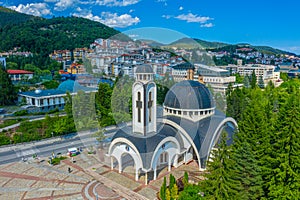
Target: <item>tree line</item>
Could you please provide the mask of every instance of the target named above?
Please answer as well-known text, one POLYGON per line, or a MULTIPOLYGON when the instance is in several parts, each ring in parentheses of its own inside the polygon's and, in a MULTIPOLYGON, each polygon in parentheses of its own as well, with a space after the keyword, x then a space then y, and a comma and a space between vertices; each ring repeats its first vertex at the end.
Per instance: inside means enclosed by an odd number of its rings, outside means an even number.
POLYGON ((231 199, 300 199, 300 134, 300 82, 297 78, 283 83, 280 87, 276 88, 270 83, 263 91, 256 86, 252 88, 244 88, 232 90, 227 94, 227 104, 229 108, 226 114, 238 120, 238 129, 234 136, 234 141, 232 145, 227 145, 228 135, 223 131, 217 150, 212 151, 210 160, 207 164, 207 173, 204 174, 205 180, 200 182, 194 186, 194 190, 203 192, 203 197, 199 194, 193 197, 189 194, 185 199, 216 199, 220 200, 231 199))

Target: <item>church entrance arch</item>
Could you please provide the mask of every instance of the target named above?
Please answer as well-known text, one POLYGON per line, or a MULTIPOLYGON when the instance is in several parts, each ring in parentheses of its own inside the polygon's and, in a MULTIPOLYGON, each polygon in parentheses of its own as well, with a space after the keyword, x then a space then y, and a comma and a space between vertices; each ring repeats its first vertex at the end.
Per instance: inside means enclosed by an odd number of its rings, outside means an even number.
POLYGON ((135 179, 138 180, 138 175, 140 170, 143 166, 142 160, 140 155, 137 149, 131 142, 124 138, 116 138, 110 145, 108 152, 111 158, 111 168, 113 169, 114 166, 113 157, 116 158, 118 165, 118 169, 119 173, 122 173, 122 170, 126 169, 127 167, 132 166, 131 168, 135 174, 135 179))
POLYGON ((229 140, 228 139, 227 143, 230 144, 233 142, 233 137, 234 133, 238 126, 236 121, 233 118, 229 117, 227 118, 226 118, 220 123, 218 127, 217 127, 212 140, 209 147, 207 154, 206 162, 208 160, 209 160, 210 155, 213 148, 217 148, 217 145, 219 141, 220 137, 222 133, 222 132, 226 132, 229 140))
POLYGON ((153 179, 156 180, 158 174, 162 171, 167 167, 168 171, 170 171, 172 166, 177 164, 178 155, 180 151, 180 146, 177 140, 173 137, 167 137, 162 140, 157 146, 153 154, 153 157, 151 161, 151 166, 153 170, 153 179))
POLYGON ((123 153, 120 158, 121 171, 126 173, 133 174, 135 173, 135 165, 136 167, 134 159, 129 153, 123 153))

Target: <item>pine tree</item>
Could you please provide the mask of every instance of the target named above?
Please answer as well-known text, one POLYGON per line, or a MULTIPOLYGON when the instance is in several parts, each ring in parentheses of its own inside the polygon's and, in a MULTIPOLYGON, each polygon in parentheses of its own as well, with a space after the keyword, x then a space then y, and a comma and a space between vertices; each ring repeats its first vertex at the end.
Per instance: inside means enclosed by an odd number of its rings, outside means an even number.
POLYGON ((256 88, 257 84, 257 80, 256 75, 254 69, 251 75, 251 80, 250 84, 252 89, 256 88))
POLYGON ((178 188, 176 184, 170 189, 171 197, 172 198, 170 199, 175 200, 178 198, 178 188))
POLYGON ((174 176, 171 174, 170 173, 169 180, 169 185, 170 191, 175 184, 176 184, 176 180, 174 176))
POLYGON ((268 192, 268 197, 271 199, 300 199, 300 156, 300 122, 299 124, 300 116, 300 93, 298 88, 294 88, 290 95, 290 96, 285 105, 281 107, 279 111, 279 115, 276 128, 278 131, 274 134, 271 156, 272 157, 270 166, 272 166, 273 173, 269 173, 268 192))
POLYGON ((234 163, 231 157, 231 147, 227 145, 227 135, 224 131, 221 136, 221 140, 218 147, 218 150, 214 150, 212 153, 212 161, 208 161, 208 171, 211 173, 206 174, 206 180, 200 183, 204 191, 204 196, 208 199, 222 200, 235 199, 240 199, 239 191, 241 190, 241 186, 239 182, 234 179, 234 174, 233 167, 234 163))
POLYGON ((269 135, 271 126, 270 125, 270 119, 267 118, 266 110, 265 109, 268 104, 268 101, 263 94, 263 91, 256 89, 251 91, 249 95, 249 99, 252 99, 248 103, 246 108, 242 111, 241 117, 238 124, 239 126, 239 130, 240 134, 244 139, 248 143, 249 143, 255 155, 255 158, 261 158, 265 152, 265 148, 267 148, 269 143, 269 135))
POLYGON ((264 81, 262 76, 259 76, 258 85, 261 89, 265 88, 265 86, 264 81))
POLYGON ((165 194, 166 197, 164 198, 167 200, 171 200, 171 195, 170 190, 171 189, 167 188, 165 194))
POLYGON ((188 173, 185 171, 183 179, 182 180, 185 188, 188 184, 189 182, 189 180, 188 173))
POLYGON ((240 192, 242 199, 260 199, 263 195, 263 182, 261 174, 261 169, 258 163, 258 161, 255 157, 250 145, 250 144, 245 141, 242 134, 236 133, 237 137, 235 139, 233 149, 233 159, 235 163, 234 168, 235 174, 234 178, 240 182, 242 187, 240 192))
POLYGON ((13 104, 17 97, 17 94, 15 90, 11 80, 7 72, 0 66, 0 106, 7 105, 9 105, 13 104))
POLYGON ((166 177, 164 177, 164 180, 162 185, 160 189, 160 197, 162 200, 166 200, 166 188, 167 190, 166 183, 166 177))
POLYGON ((249 88, 250 86, 249 76, 247 74, 244 78, 243 83, 245 88, 249 88))

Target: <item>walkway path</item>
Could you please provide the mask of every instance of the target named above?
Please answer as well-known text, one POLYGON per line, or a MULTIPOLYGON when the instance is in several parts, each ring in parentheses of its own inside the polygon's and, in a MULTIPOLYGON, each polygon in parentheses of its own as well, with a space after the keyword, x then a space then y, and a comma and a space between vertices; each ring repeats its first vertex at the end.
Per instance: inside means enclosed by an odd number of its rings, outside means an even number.
POLYGON ((92 176, 98 181, 102 183, 106 186, 110 188, 119 194, 119 195, 131 200, 148 200, 147 198, 129 189, 124 187, 117 183, 97 173, 90 169, 87 169, 86 172, 92 176))

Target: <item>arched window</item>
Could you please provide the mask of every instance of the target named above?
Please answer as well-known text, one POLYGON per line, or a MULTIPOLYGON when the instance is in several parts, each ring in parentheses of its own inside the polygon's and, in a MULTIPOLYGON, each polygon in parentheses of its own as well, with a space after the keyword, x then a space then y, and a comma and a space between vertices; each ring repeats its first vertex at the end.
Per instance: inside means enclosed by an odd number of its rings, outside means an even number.
POLYGON ((141 94, 140 92, 137 93, 138 99, 136 102, 136 106, 138 110, 138 121, 140 124, 141 120, 141 111, 142 107, 141 94))
POLYGON ((149 122, 151 122, 152 114, 152 109, 153 103, 152 96, 152 92, 149 92, 148 104, 149 118, 149 122))

